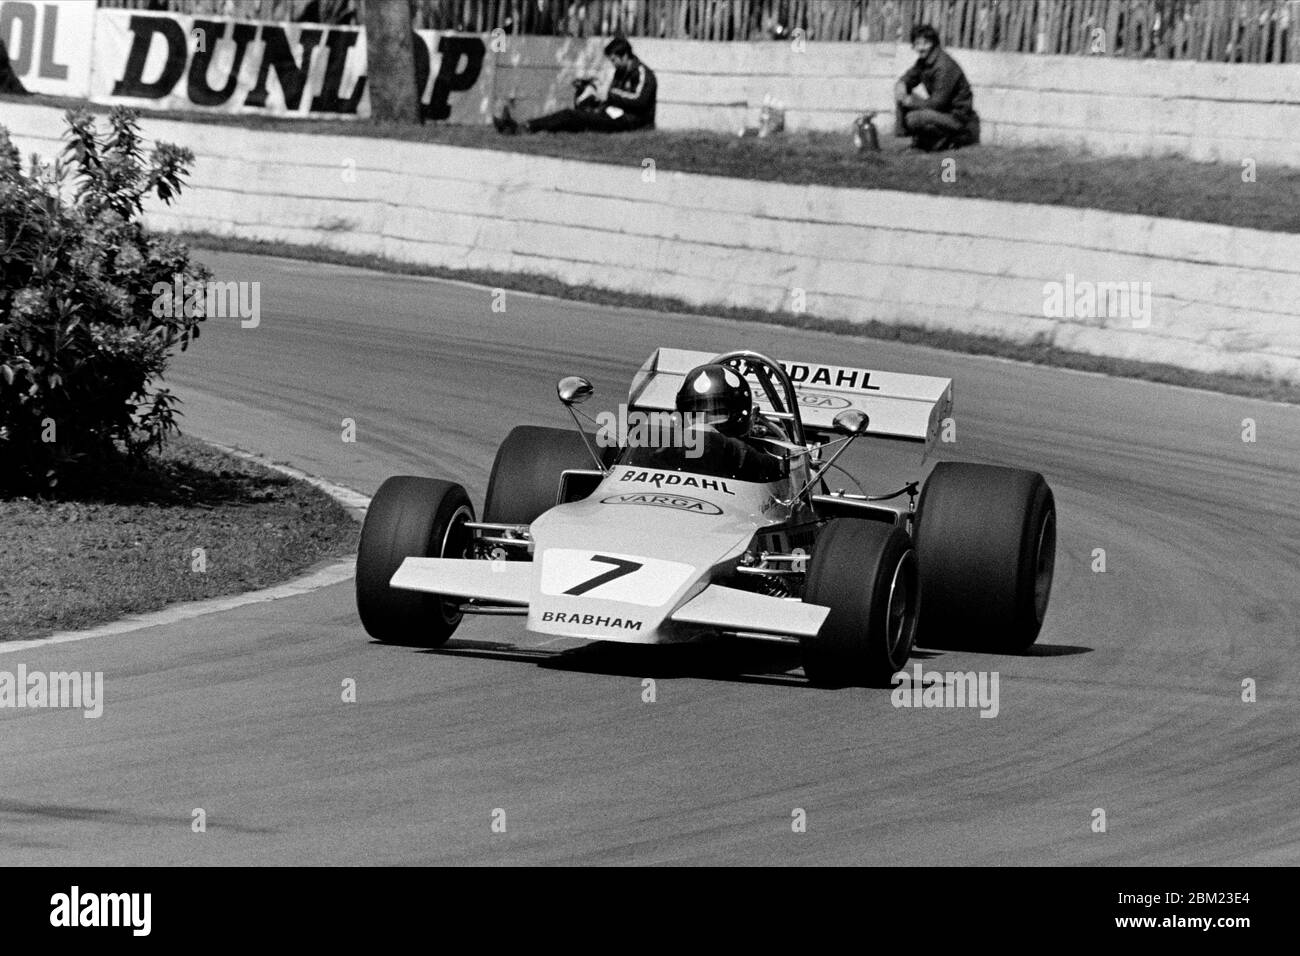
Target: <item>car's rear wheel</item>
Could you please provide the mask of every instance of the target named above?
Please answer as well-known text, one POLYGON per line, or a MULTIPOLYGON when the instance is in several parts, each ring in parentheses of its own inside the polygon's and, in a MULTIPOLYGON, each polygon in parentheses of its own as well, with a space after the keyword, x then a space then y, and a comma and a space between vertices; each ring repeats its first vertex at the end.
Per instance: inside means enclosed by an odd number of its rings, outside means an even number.
POLYGON ((854 519, 834 519, 819 533, 806 577, 804 602, 831 608, 817 636, 801 640, 805 675, 814 683, 832 686, 852 685, 889 686, 892 675, 904 667, 915 639, 918 607, 918 568, 914 549, 907 534, 896 526, 854 519))
POLYGON ((942 462, 937 465, 921 491, 914 533, 920 569, 922 600, 919 641, 922 645, 1002 652, 1022 652, 1036 641, 1045 617, 1054 573, 1056 544, 1056 517, 1053 493, 1041 474, 1021 469, 966 463, 942 462))
MULTIPOLYGON (((514 427, 499 447, 490 476, 484 505, 484 522, 527 525, 556 505, 562 471, 569 469, 595 469, 595 464, 580 435, 576 430, 527 425, 514 427)), ((603 450, 607 459, 615 449, 603 450)))
POLYGON ((466 523, 474 520, 474 511, 465 490, 457 483, 418 477, 400 476, 387 479, 375 495, 367 511, 358 548, 356 590, 358 613, 367 632, 379 641, 432 647, 444 644, 460 623, 459 600, 424 593, 391 588, 389 582, 406 557, 466 557, 473 536, 466 523))

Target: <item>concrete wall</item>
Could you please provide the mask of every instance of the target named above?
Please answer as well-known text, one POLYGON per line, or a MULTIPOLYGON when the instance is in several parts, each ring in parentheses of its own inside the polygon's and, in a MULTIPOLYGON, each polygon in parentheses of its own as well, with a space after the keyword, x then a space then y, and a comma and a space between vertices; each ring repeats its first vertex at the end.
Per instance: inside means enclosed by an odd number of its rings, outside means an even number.
MULTIPOLYGON (((704 309, 721 304, 789 311, 802 293, 809 313, 856 322, 872 319, 1027 340, 1040 335, 1060 346, 1095 354, 1170 363, 1194 369, 1265 375, 1300 383, 1300 236, 1074 209, 874 191, 761 183, 665 172, 646 183, 642 168, 584 164, 513 154, 388 141, 239 130, 224 126, 149 121, 148 135, 189 146, 199 157, 190 188, 176 206, 151 205, 150 220, 156 227, 306 244, 441 266, 535 272, 570 282, 681 298, 704 309), (1046 317, 1044 283, 1066 281, 1150 283, 1150 325, 1135 317, 1046 317)), ((5 105, 0 115, 24 151, 53 152, 61 122, 57 109, 5 105)))
MULTIPOLYGON (((952 50, 973 85, 985 143, 1020 145, 1064 145, 1099 154, 1136 155, 1174 154, 1201 160, 1300 166, 1300 69, 1293 65, 1251 65, 1132 60, 1104 57, 1052 56, 952 50)), ((870 108, 891 114, 883 129, 892 129, 892 84, 914 62, 915 54, 905 44, 809 43, 800 50, 786 42, 722 43, 644 39, 634 43, 639 55, 655 69, 660 81, 659 127, 678 129, 696 128, 730 132, 755 123, 764 97, 770 94, 786 102, 788 129, 845 130, 857 114, 870 108)), ((516 43, 497 57, 494 94, 516 93, 531 111, 566 99, 568 88, 554 82, 599 66, 601 42, 531 38, 516 43)))

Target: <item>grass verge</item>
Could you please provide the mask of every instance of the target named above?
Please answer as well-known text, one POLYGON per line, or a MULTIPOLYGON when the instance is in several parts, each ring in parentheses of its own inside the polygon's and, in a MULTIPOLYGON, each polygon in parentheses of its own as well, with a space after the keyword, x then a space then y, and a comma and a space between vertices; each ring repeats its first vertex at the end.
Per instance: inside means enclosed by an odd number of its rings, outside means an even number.
POLYGON ((1245 397, 1300 404, 1300 386, 1279 380, 1194 371, 1176 366, 1100 356, 1058 348, 1046 342, 1017 343, 986 336, 876 321, 858 323, 801 313, 774 313, 752 308, 698 306, 679 299, 572 285, 540 274, 461 269, 401 262, 374 255, 357 255, 318 245, 306 246, 195 233, 175 233, 176 237, 200 250, 240 252, 356 267, 391 273, 454 280, 596 304, 690 315, 703 315, 846 335, 861 338, 902 342, 966 354, 992 356, 1037 364, 1220 392, 1245 397))
POLYGON ((134 468, 126 460, 96 470, 93 478, 46 499, 0 498, 0 641, 39 637, 58 630, 83 628, 176 603, 232 594, 278 584, 324 559, 349 554, 355 547, 359 527, 342 507, 318 489, 255 464, 229 456, 193 439, 179 438, 155 459, 134 468), (195 549, 203 549, 203 570, 197 570, 195 549))
MULTIPOLYGON (((907 151, 907 141, 884 136, 885 149, 866 158, 853 151, 847 127, 843 133, 790 133, 766 139, 693 131, 655 130, 616 135, 570 134, 501 137, 489 126, 434 124, 420 125, 333 120, 313 120, 149 110, 146 117, 274 131, 426 142, 457 147, 496 150, 641 168, 645 158, 653 159, 658 169, 782 183, 899 191, 1093 209, 1290 233, 1300 232, 1300 169, 1259 165, 1252 182, 1243 182, 1243 157, 1226 163, 1204 163, 1173 157, 1091 156, 1076 148, 982 146, 935 155, 907 151), (944 160, 955 160, 954 176, 944 176, 944 160)), ((0 102, 21 102, 105 113, 111 107, 70 98, 0 96, 0 102)), ((887 134, 893 118, 883 117, 882 131, 887 134)))

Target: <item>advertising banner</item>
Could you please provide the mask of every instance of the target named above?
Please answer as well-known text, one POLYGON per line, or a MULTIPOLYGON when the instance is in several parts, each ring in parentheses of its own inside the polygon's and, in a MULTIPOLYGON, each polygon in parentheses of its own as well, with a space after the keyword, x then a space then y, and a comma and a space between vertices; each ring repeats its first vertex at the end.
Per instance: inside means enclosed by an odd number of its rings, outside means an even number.
POLYGON ((15 75, 28 92, 62 96, 87 97, 90 89, 91 51, 97 10, 94 3, 83 0, 0 0, 0 37, 15 75))
MULTIPOLYGON (((371 114, 367 87, 365 30, 361 27, 301 23, 244 21, 222 18, 100 9, 94 47, 91 98, 98 102, 121 103, 147 109, 193 110, 336 119, 367 118, 371 114)), ((487 89, 489 64, 484 36, 417 31, 415 49, 416 82, 425 119, 481 123, 489 108, 474 88, 487 89)))

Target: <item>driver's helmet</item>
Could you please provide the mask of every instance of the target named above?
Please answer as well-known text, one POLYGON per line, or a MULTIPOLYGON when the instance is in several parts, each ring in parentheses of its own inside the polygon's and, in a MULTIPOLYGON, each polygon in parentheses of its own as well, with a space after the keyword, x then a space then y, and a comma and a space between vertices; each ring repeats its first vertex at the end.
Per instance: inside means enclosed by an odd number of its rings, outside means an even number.
POLYGON ((692 417, 684 419, 688 423, 712 425, 719 433, 733 437, 743 437, 749 434, 753 416, 753 402, 750 388, 744 377, 731 368, 720 364, 705 364, 688 372, 676 396, 676 411, 692 417))

